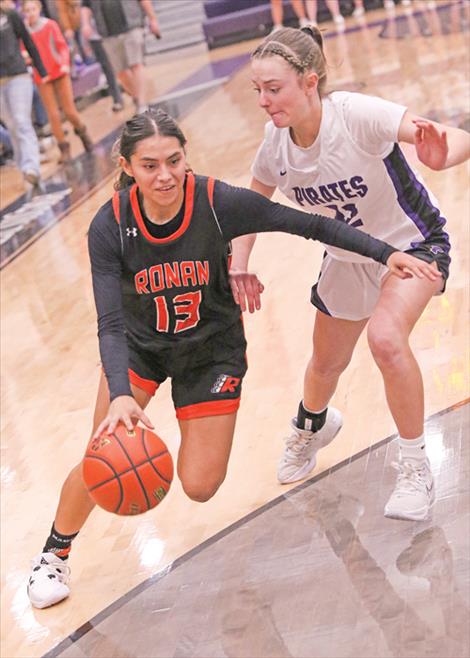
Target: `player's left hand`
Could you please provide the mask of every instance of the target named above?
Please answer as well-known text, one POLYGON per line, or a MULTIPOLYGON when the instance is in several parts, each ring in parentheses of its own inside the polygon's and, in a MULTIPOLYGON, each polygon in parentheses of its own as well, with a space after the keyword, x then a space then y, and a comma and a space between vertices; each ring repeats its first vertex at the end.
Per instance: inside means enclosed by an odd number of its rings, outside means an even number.
POLYGON ((235 302, 240 306, 240 310, 244 312, 248 309, 250 313, 261 309, 261 295, 264 290, 264 286, 259 280, 256 274, 238 270, 232 269, 229 272, 229 280, 235 302))
POLYGON ((386 264, 392 273, 402 279, 409 278, 414 276, 418 278, 426 278, 432 281, 441 279, 442 275, 435 265, 428 263, 409 254, 398 251, 392 254, 388 259, 386 264))
POLYGON ((432 122, 422 119, 412 120, 416 128, 414 139, 415 139, 415 146, 418 157, 421 162, 433 170, 440 170, 444 168, 448 157, 448 147, 447 134, 445 130, 440 131, 432 122))

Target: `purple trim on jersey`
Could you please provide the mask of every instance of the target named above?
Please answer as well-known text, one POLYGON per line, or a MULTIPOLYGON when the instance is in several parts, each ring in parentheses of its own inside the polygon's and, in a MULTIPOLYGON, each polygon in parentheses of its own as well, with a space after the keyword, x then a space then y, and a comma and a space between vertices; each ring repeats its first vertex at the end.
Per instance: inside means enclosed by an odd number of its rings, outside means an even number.
POLYGON ((439 228, 439 233, 444 236, 450 251, 450 245, 447 234, 442 229, 446 222, 445 218, 441 216, 439 209, 434 206, 425 187, 418 179, 406 160, 398 144, 395 144, 393 150, 383 161, 397 193, 397 199, 401 207, 406 214, 414 223, 426 239, 431 237, 435 232, 436 228, 439 228), (416 200, 420 200, 420 208, 416 211, 416 200))

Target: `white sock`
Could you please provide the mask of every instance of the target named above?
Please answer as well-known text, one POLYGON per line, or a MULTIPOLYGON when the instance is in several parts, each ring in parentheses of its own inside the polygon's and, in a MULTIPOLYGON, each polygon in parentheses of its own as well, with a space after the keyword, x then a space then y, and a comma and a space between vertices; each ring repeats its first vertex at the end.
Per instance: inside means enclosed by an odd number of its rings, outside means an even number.
POLYGON ((307 413, 316 414, 320 414, 324 412, 328 407, 328 405, 327 405, 323 408, 322 409, 317 411, 318 410, 309 409, 305 404, 303 399, 302 401, 302 405, 304 409, 307 413))
POLYGON ((427 458, 424 433, 415 439, 404 439, 399 436, 398 442, 400 455, 400 459, 403 461, 413 460, 415 462, 424 462, 427 458))

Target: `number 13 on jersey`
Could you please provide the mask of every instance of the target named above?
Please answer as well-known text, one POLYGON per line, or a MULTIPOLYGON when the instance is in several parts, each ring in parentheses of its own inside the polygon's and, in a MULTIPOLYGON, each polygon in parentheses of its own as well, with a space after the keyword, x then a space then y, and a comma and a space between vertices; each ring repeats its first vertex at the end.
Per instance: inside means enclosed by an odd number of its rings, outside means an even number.
POLYGON ((168 333, 170 324, 170 313, 172 312, 176 320, 175 323, 174 333, 178 333, 196 327, 200 319, 200 314, 199 310, 202 298, 202 294, 199 289, 198 291, 181 294, 174 297, 172 301, 172 308, 168 309, 168 303, 166 297, 162 295, 154 298, 156 309, 156 330, 159 332, 168 333))

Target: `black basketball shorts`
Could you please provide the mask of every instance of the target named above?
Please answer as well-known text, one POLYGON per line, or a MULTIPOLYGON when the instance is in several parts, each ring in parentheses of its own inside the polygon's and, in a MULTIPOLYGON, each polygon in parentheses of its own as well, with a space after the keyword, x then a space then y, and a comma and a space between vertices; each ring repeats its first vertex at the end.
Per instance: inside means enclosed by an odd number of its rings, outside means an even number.
POLYGON ((172 396, 178 420, 182 420, 233 413, 237 411, 240 403, 242 381, 247 369, 246 352, 246 341, 241 321, 223 332, 214 335, 203 345, 199 347, 183 358, 173 358, 170 353, 154 354, 139 352, 133 345, 129 344, 129 379, 131 384, 153 396, 158 388, 167 378, 171 378, 172 396))

